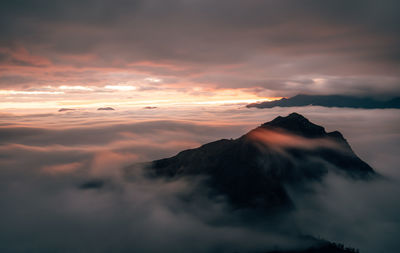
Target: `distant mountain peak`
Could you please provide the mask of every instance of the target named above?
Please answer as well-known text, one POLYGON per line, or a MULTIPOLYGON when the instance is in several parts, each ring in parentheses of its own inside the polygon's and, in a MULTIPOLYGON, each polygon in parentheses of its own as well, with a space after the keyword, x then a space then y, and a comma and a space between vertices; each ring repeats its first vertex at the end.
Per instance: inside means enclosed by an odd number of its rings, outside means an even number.
POLYGON ((311 122, 306 118, 300 114, 294 112, 285 117, 279 116, 273 120, 269 122, 265 123, 261 125, 262 128, 271 129, 282 129, 288 131, 292 133, 311 138, 316 137, 320 137, 326 135, 326 132, 324 128, 311 122))

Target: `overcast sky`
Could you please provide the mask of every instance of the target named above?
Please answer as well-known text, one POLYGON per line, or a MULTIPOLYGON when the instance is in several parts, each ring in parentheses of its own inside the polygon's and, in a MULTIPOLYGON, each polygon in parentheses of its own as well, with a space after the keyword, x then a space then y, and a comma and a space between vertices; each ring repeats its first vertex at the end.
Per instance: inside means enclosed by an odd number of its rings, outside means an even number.
POLYGON ((209 97, 230 93, 225 99, 237 99, 244 100, 288 96, 300 93, 372 95, 390 97, 400 94, 399 75, 400 46, 400 29, 399 2, 394 0, 315 1, 311 0, 292 1, 282 0, 277 1, 239 0, 220 1, 198 0, 95 1, 91 0, 69 1, 1 1, 0 9, 0 95, 21 102, 20 96, 31 96, 31 100, 59 96, 63 99, 79 99, 92 100, 112 94, 122 98, 145 99, 151 98, 163 99, 172 93, 176 98, 209 97))

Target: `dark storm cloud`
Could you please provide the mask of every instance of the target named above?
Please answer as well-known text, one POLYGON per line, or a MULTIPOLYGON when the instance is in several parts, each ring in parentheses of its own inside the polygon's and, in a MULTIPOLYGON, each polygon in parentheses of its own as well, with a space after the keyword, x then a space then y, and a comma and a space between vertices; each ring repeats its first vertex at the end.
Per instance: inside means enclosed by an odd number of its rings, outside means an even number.
POLYGON ((144 60, 164 60, 215 63, 233 63, 253 54, 259 50, 274 53, 275 49, 284 54, 341 53, 346 54, 351 53, 374 57, 387 55, 391 59, 399 54, 395 43, 398 42, 398 27, 399 19, 397 13, 398 3, 394 1, 385 1, 378 3, 374 1, 338 1, 322 4, 318 1, 249 1, 228 1, 135 1, 44 1, 38 2, 24 1, 2 3, 3 35, 4 44, 23 43, 30 47, 45 44, 57 52, 62 53, 86 52, 98 49, 110 49, 100 53, 102 57, 125 57, 121 53, 144 60), (375 49, 372 53, 365 50, 375 49), (388 50, 394 50, 390 55, 388 50), (121 50, 116 49, 122 46, 121 50))
MULTIPOLYGON (((77 67, 110 67, 133 70, 193 82, 200 78, 200 84, 216 87, 257 87, 286 94, 297 92, 296 86, 288 90, 276 88, 274 79, 282 79, 286 81, 303 76, 331 76, 337 78, 354 78, 361 83, 364 79, 372 80, 376 86, 383 86, 390 92, 398 93, 400 45, 398 2, 393 0, 377 1, 316 1, 312 0, 296 1, 202 1, 192 0, 154 1, 2 1, 0 11, 1 46, 12 51, 24 47, 33 55, 43 56, 56 65, 71 65, 77 67), (379 78, 383 76, 391 77, 397 82, 394 86, 379 78), (95 57, 90 61, 78 57, 84 55, 95 57), (231 79, 237 79, 237 84, 229 84, 231 79), (162 66, 153 63, 166 64, 162 66)), ((337 87, 336 92, 343 93, 352 91, 350 86, 337 87)), ((7 64, 25 65, 14 61, 7 64)), ((329 89, 335 89, 336 85, 332 84, 329 89)), ((377 92, 378 88, 368 93, 377 92)))

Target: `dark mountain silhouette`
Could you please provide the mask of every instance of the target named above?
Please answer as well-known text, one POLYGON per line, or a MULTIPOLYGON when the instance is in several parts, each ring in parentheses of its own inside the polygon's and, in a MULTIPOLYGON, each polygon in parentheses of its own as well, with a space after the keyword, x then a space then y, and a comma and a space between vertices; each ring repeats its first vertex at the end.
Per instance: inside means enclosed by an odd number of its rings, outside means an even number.
POLYGON ((106 111, 111 111, 116 110, 114 108, 110 107, 100 107, 102 108, 98 108, 97 110, 106 111))
POLYGON ((384 101, 376 100, 372 98, 366 97, 361 97, 338 95, 300 95, 302 94, 289 98, 283 98, 279 100, 266 102, 254 103, 247 105, 248 108, 253 108, 251 107, 260 108, 284 107, 307 106, 312 105, 316 106, 333 107, 363 108, 368 109, 400 108, 400 97, 394 98, 390 100, 384 101))
POLYGON ((321 240, 316 242, 314 246, 305 249, 299 250, 290 250, 282 251, 278 250, 266 252, 267 253, 359 253, 359 250, 354 248, 349 247, 345 247, 343 244, 339 244, 330 242, 323 240, 321 240))
POLYGON ((183 151, 173 157, 154 161, 146 165, 147 171, 151 176, 172 178, 189 177, 200 175, 206 176, 206 183, 215 193, 225 195, 234 208, 244 209, 261 210, 268 212, 293 208, 292 201, 286 191, 285 185, 302 185, 308 182, 321 180, 329 172, 336 172, 355 179, 369 179, 375 175, 374 170, 367 164, 358 158, 342 135, 338 131, 327 133, 323 127, 316 125, 297 113, 293 113, 286 117, 279 116, 273 120, 262 125, 237 139, 231 140, 224 139, 209 143, 197 148, 183 151))
POLYGON ((57 111, 59 112, 71 111, 75 111, 77 109, 66 108, 62 108, 57 111))

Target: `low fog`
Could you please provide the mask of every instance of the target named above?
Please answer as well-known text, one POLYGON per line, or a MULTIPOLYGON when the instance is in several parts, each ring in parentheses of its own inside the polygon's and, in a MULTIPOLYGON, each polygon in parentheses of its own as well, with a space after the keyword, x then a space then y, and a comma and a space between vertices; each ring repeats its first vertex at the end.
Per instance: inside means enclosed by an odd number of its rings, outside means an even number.
POLYGON ((357 248, 362 252, 396 252, 399 247, 400 223, 399 214, 400 173, 398 152, 400 148, 400 115, 398 110, 372 110, 308 107, 300 108, 248 109, 236 106, 224 106, 215 109, 187 110, 164 109, 137 111, 119 111, 105 116, 99 112, 75 110, 62 115, 58 113, 31 115, 3 115, 0 124, 0 252, 151 252, 240 252, 272 250, 277 248, 288 249, 307 247, 307 242, 297 240, 297 234, 309 235, 357 248), (314 182, 306 192, 288 189, 297 209, 289 214, 275 219, 272 223, 265 217, 255 217, 256 222, 245 220, 232 210, 225 198, 207 199, 207 189, 201 186, 201 178, 174 180, 150 179, 144 177, 141 166, 137 166, 127 175, 125 168, 131 165, 171 156, 182 150, 197 147, 204 143, 223 138, 236 138, 259 125, 280 115, 284 116, 293 111, 300 113, 316 124, 324 126, 327 131, 340 130, 357 155, 375 169, 383 177, 369 181, 355 180, 331 173, 321 182, 314 182), (219 121, 209 121, 212 117, 219 121))

